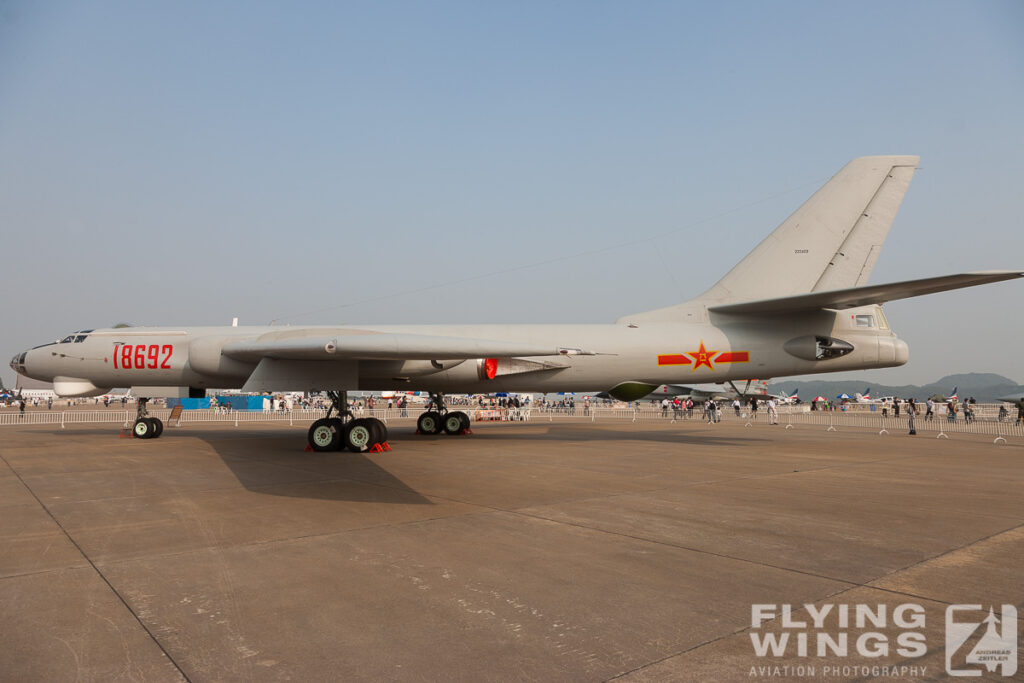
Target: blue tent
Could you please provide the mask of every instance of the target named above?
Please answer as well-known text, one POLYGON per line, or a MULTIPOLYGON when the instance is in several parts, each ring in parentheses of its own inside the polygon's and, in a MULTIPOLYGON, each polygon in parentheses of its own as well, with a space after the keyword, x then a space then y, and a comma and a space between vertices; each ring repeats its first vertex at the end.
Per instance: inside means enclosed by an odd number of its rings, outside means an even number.
POLYGON ((852 399, 852 397, 845 393, 838 395, 835 397, 839 399, 844 399, 848 400, 852 399))

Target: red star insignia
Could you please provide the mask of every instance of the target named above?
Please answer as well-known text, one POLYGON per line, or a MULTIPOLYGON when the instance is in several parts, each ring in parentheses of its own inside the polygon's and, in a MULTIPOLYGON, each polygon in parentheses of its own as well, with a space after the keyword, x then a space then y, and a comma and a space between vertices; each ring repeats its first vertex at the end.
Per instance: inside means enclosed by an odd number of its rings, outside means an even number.
POLYGON ((709 369, 714 370, 711 360, 718 352, 717 350, 706 350, 703 340, 701 340, 699 350, 692 352, 686 352, 686 354, 693 358, 695 362, 692 369, 694 371, 703 365, 706 365, 709 369))

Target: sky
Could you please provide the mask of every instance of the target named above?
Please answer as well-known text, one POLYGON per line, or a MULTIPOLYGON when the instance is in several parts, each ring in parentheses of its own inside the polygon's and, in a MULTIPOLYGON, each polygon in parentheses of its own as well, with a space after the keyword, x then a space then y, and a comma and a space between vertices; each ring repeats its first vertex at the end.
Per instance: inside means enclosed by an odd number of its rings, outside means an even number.
MULTIPOLYGON (((711 285, 851 158, 871 154, 916 154, 922 161, 870 281, 876 283, 981 269, 1024 269, 1024 3, 923 1, 838 3, 386 2, 0 2, 0 379, 13 386, 9 356, 75 330, 109 325, 262 324, 526 322, 611 322, 620 316, 685 301, 711 285)), ((890 384, 925 383, 954 372, 997 372, 1024 383, 1022 281, 1017 281, 886 304, 888 321, 912 349, 907 366, 852 375, 890 384)))

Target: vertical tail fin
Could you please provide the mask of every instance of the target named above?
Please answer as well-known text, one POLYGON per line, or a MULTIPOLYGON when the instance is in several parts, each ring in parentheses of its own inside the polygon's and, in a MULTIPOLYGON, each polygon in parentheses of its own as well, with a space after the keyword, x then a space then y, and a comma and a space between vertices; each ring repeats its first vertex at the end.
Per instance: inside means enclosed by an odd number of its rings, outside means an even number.
POLYGON ((718 304, 779 297, 860 286, 866 284, 919 160, 918 156, 878 156, 853 159, 717 283, 699 298, 704 302, 718 304))

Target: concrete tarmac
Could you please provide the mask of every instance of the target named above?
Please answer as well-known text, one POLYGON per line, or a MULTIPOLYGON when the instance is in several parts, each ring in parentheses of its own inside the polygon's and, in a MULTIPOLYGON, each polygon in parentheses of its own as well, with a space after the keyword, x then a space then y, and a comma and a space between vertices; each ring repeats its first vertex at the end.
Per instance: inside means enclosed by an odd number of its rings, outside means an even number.
MULTIPOLYGON (((392 427, 392 452, 372 455, 304 453, 305 429, 280 425, 167 428, 159 440, 122 439, 109 426, 0 428, 0 679, 15 681, 324 681, 329 680, 542 681, 939 680, 945 678, 945 612, 951 603, 984 605, 979 623, 990 605, 1024 605, 1024 444, 963 436, 948 441, 868 431, 679 423, 601 424, 538 421, 516 424, 477 424, 471 437, 415 436, 411 427, 392 427), (840 626, 836 608, 820 630, 790 625, 809 618, 806 605, 887 608, 882 625, 840 626), (849 634, 847 655, 815 652, 818 632, 849 634), (792 606, 793 616, 752 626, 752 605, 792 606), (792 635, 784 654, 758 657, 752 639, 792 635), (908 631, 924 643, 919 654, 896 652, 908 631), (797 654, 797 633, 809 634, 809 656, 797 654), (908 603, 911 617, 897 623, 893 610, 908 603)), ((953 666, 967 666, 962 648, 953 654, 953 666)))

